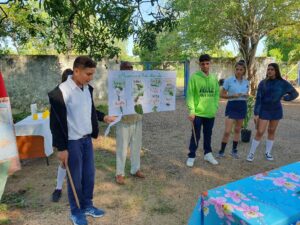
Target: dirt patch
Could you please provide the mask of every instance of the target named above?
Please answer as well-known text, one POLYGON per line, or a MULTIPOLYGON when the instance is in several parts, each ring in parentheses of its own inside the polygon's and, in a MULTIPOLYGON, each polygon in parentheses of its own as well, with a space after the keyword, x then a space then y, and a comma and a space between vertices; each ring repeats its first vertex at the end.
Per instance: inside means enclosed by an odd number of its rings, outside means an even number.
MULTIPOLYGON (((115 141, 114 136, 107 138, 101 137, 94 141, 95 153, 95 164, 97 169, 94 196, 94 204, 106 210, 106 216, 99 219, 89 219, 89 224, 114 225, 181 225, 186 224, 191 213, 201 192, 254 174, 294 162, 300 159, 300 154, 299 150, 300 142, 298 137, 300 132, 300 102, 284 104, 284 119, 280 122, 274 147, 275 162, 269 162, 264 159, 264 140, 258 150, 255 161, 251 164, 245 161, 246 155, 249 148, 249 143, 240 143, 238 147, 241 156, 241 160, 233 160, 228 154, 217 167, 204 162, 202 148, 198 150, 194 168, 190 169, 185 166, 188 142, 191 134, 190 124, 187 120, 187 113, 183 99, 177 99, 177 111, 148 114, 144 116, 143 125, 143 144, 142 169, 148 177, 143 181, 128 176, 126 186, 117 186, 114 181, 115 167, 115 141)), ((24 200, 23 204, 11 206, 8 202, 8 208, 0 207, 0 216, 7 218, 3 224, 28 225, 61 225, 70 224, 66 188, 64 188, 62 198, 59 203, 51 203, 50 197, 55 185, 57 167, 58 163, 54 155, 50 159, 50 166, 46 166, 45 160, 39 159, 26 162, 21 171, 9 178, 5 194, 6 196, 17 193, 22 193, 20 198, 24 200)), ((212 145, 215 153, 219 148, 224 126, 224 118, 225 102, 221 102, 219 111, 216 118, 212 141, 212 145)), ((130 164, 129 160, 125 171, 129 174, 130 164)), ((227 148, 227 154, 231 147, 231 142, 227 148)), ((251 122, 250 129, 255 128, 251 122)))

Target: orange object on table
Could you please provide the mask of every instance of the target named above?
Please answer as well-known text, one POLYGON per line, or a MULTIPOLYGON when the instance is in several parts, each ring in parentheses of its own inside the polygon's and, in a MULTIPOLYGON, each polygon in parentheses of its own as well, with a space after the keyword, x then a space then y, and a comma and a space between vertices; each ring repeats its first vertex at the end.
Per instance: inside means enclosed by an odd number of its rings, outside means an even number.
POLYGON ((19 156, 22 161, 22 159, 26 159, 39 158, 46 157, 44 149, 44 137, 42 136, 37 136, 34 135, 30 136, 16 136, 18 150, 19 152, 19 156))

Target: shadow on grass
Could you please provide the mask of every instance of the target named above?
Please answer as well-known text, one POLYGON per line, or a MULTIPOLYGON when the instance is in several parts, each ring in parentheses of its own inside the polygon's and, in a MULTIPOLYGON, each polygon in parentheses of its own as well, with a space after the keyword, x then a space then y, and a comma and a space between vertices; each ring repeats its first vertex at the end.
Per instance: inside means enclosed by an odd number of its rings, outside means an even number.
MULTIPOLYGON (((99 169, 106 173, 109 177, 114 177, 116 172, 116 155, 109 150, 107 149, 100 149, 96 151, 95 152, 95 165, 96 169, 99 169)), ((126 174, 129 174, 130 170, 130 159, 127 158, 126 162, 125 171, 126 174)))
POLYGON ((23 209, 27 207, 26 197, 25 197, 27 190, 19 190, 18 192, 14 192, 8 193, 3 195, 0 206, 0 225, 6 225, 13 224, 11 220, 8 217, 8 212, 12 209, 18 208, 19 209, 23 209))
POLYGON ((1 203, 0 211, 3 211, 1 210, 5 209, 5 205, 9 207, 18 208, 23 208, 27 207, 26 200, 25 202, 25 197, 27 190, 20 190, 17 192, 13 192, 5 194, 2 198, 1 203))
POLYGON ((150 208, 150 212, 153 216, 153 214, 158 214, 163 215, 175 213, 177 211, 175 206, 173 205, 169 202, 165 200, 159 199, 157 203, 158 204, 154 204, 156 205, 150 208))

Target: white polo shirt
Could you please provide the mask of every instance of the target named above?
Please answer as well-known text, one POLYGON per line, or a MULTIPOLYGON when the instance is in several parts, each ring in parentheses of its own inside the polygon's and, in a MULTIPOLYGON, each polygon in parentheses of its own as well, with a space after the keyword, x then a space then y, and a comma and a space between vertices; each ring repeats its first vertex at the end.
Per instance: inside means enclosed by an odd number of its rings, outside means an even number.
MULTIPOLYGON (((248 94, 249 90, 249 82, 248 80, 243 78, 241 81, 238 80, 235 75, 233 75, 225 80, 223 85, 223 89, 227 91, 229 96, 236 94, 248 94)), ((240 98, 228 99, 228 101, 246 100, 246 98, 244 97, 238 97, 240 98)))
POLYGON ((67 80, 59 85, 60 90, 61 90, 66 107, 67 113, 68 138, 68 140, 78 140, 84 136, 92 133, 91 111, 92 105, 92 101, 91 96, 88 85, 83 85, 83 90, 79 87, 76 84, 73 80, 71 75, 67 80))

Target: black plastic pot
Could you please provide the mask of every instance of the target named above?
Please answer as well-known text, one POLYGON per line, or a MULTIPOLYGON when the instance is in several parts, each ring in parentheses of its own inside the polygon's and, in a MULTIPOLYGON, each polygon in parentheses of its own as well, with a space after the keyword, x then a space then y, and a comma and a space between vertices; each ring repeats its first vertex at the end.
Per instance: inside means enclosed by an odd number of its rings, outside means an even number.
POLYGON ((242 142, 248 143, 249 141, 250 143, 251 135, 251 130, 246 129, 242 129, 241 132, 241 138, 242 142))

